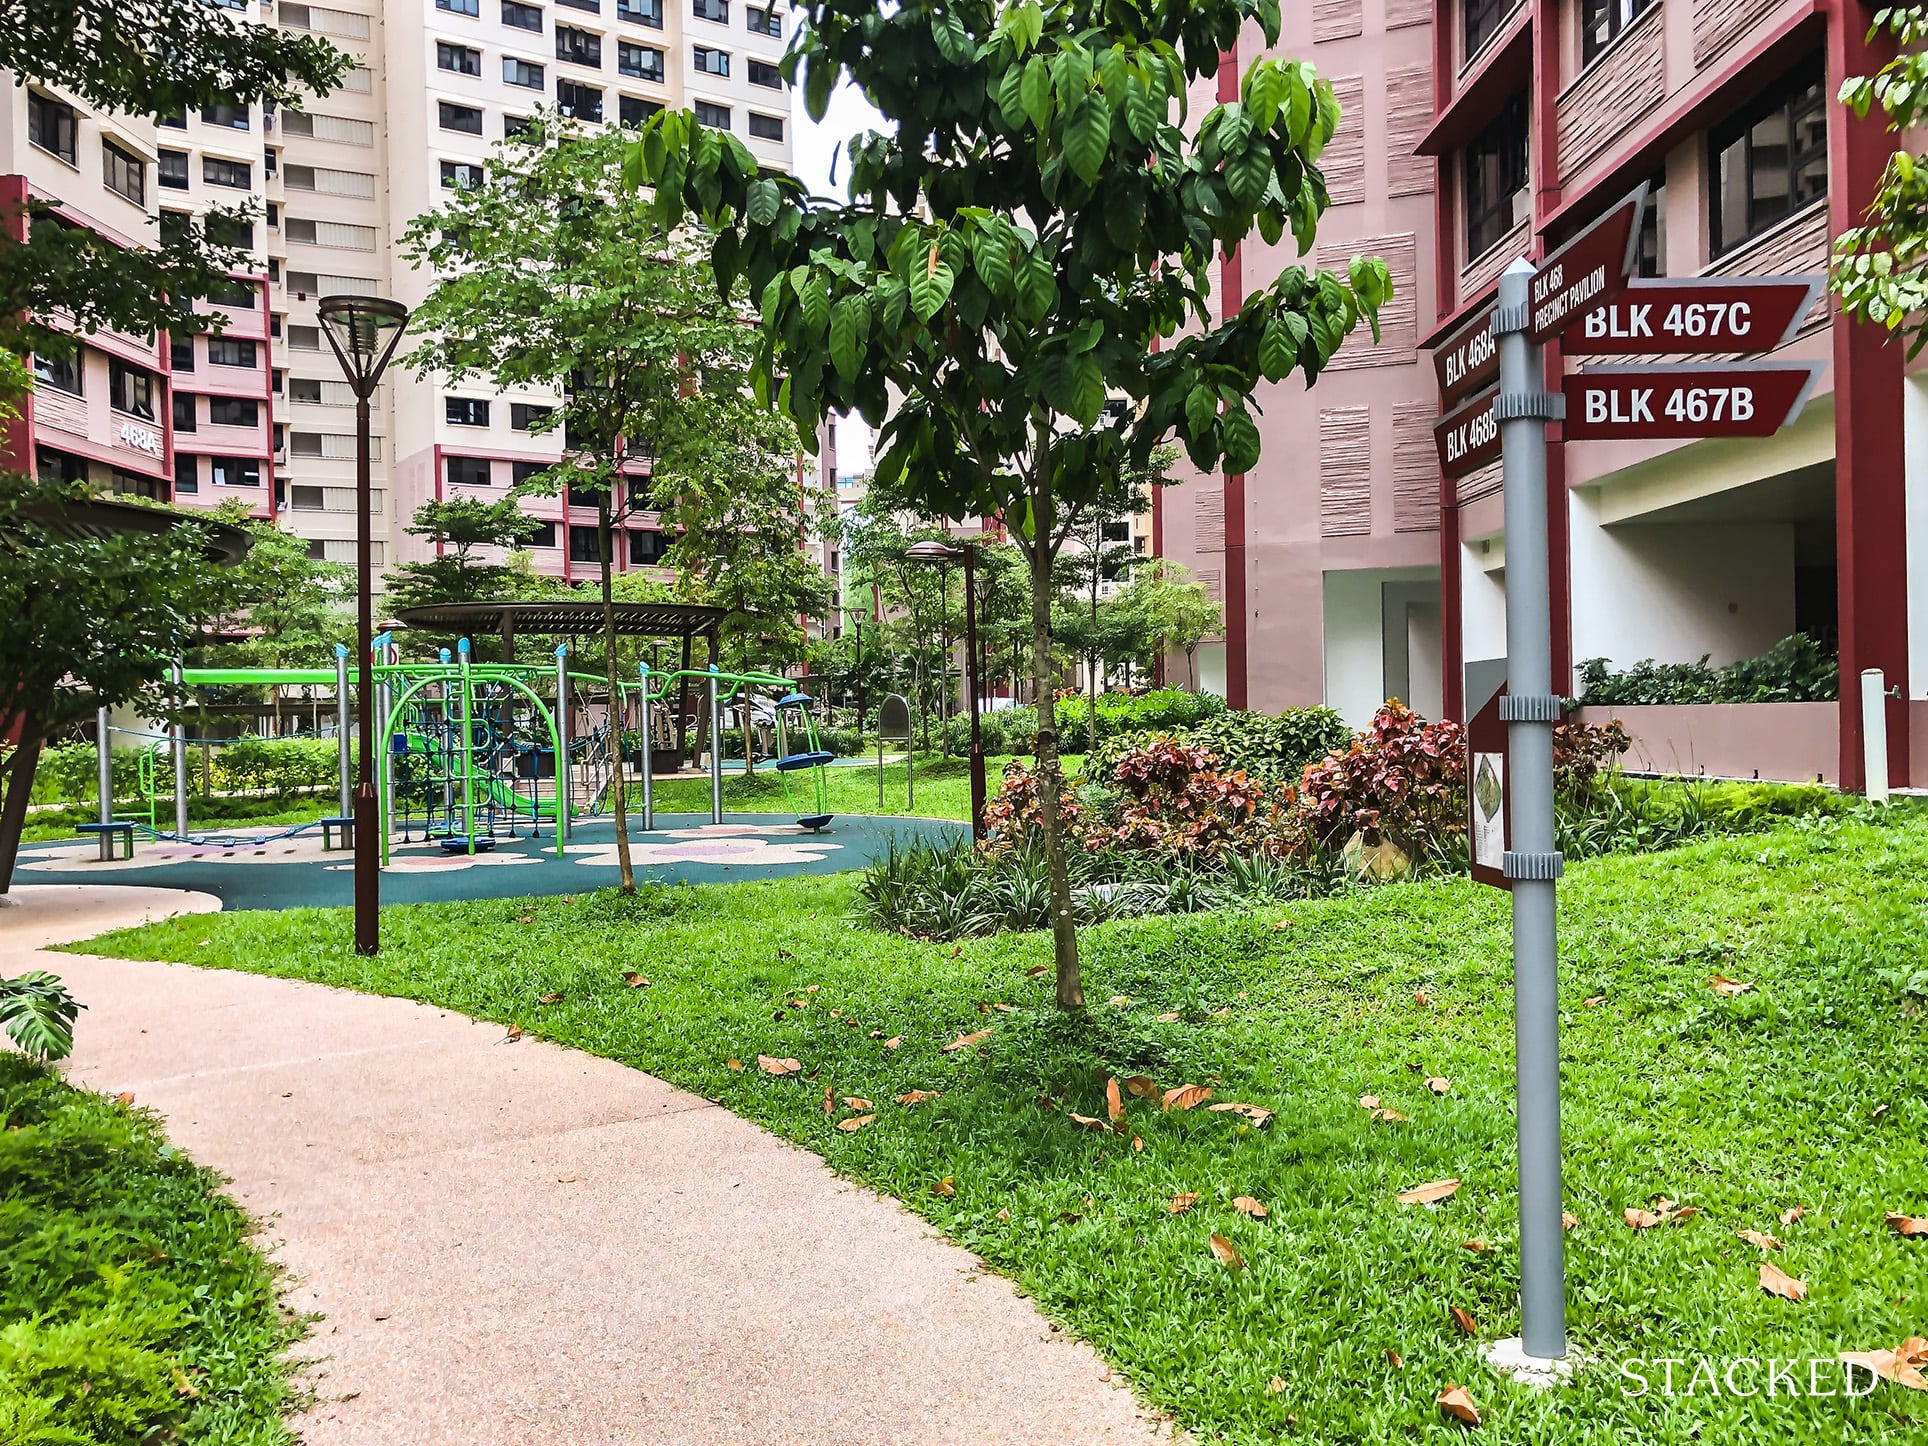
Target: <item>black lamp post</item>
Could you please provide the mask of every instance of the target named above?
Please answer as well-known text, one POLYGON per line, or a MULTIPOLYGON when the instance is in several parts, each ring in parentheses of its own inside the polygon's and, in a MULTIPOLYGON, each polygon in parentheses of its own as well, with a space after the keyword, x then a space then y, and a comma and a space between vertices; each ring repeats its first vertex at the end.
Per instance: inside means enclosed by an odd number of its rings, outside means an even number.
POLYGON ((379 823, 372 761, 378 735, 374 716, 372 594, 372 503, 370 457, 370 399, 401 338, 410 312, 393 300, 363 296, 329 296, 318 301, 319 323, 357 398, 357 561, 358 721, 360 736, 358 779, 353 795, 355 947, 358 954, 373 955, 379 951, 379 823))
POLYGON ((986 790, 984 754, 980 734, 980 710, 976 626, 975 572, 976 547, 968 542, 954 546, 932 540, 915 544, 907 550, 906 557, 914 561, 944 564, 961 559, 964 566, 966 643, 966 679, 970 742, 969 748, 972 830, 974 840, 982 840, 986 790))

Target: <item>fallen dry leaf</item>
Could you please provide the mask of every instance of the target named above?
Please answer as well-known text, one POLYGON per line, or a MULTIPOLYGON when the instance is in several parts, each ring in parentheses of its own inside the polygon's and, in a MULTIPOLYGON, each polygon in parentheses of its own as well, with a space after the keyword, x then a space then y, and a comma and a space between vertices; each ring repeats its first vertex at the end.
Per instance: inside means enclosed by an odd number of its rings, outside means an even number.
POLYGON ((1796 1224, 1806 1213, 1806 1208, 1801 1206, 1795 1206, 1781 1212, 1778 1218, 1784 1226, 1796 1224))
POLYGON ((1396 1198, 1400 1204, 1432 1204, 1445 1200, 1454 1194, 1462 1183, 1456 1176, 1444 1179, 1425 1183, 1399 1193, 1396 1198))
POLYGON ((859 1097, 844 1096, 843 1102, 844 1108, 860 1111, 869 1111, 874 1108, 870 1100, 859 1097))
POLYGON ((1632 1207, 1628 1207, 1622 1214, 1628 1225, 1636 1230, 1649 1228, 1659 1225, 1668 1217, 1663 1213, 1658 1213, 1632 1207))
POLYGON ((1267 1217, 1268 1212, 1265 1206, 1253 1197, 1241 1195, 1233 1199, 1232 1204, 1234 1209, 1255 1219, 1262 1219, 1267 1217))
POLYGON ((1423 990, 1415 991, 1414 999, 1417 1004, 1423 1006, 1429 1005, 1431 1001, 1428 993, 1423 990))
POLYGON ((575 1183, 579 1181, 580 1177, 574 1174, 562 1175, 557 1177, 558 1183, 575 1183))
POLYGON ((1207 1087, 1188 1084, 1166 1090, 1162 1097, 1162 1109, 1166 1111, 1177 1110, 1187 1110, 1211 1098, 1212 1091, 1207 1087))
POLYGON ((954 1177, 945 1177, 931 1186, 934 1194, 945 1197, 951 1197, 955 1195, 954 1177))
POLYGON ((1676 1221, 1681 1221, 1692 1218, 1700 1213, 1699 1207, 1683 1206, 1672 1211, 1671 1218, 1676 1221))
POLYGON ((1115 1078, 1108 1078, 1106 1088, 1108 1117, 1114 1125, 1123 1122, 1125 1110, 1119 1083, 1115 1078))
POLYGON ((1708 977, 1707 983, 1716 993, 1725 997, 1730 997, 1752 991, 1755 986, 1750 982, 1741 982, 1719 974, 1713 974, 1708 977))
POLYGON ((1467 1425, 1475 1427, 1481 1425, 1481 1417, 1468 1392, 1457 1384, 1450 1384, 1436 1398, 1436 1404, 1444 1414, 1467 1425))
POLYGON ((1006 1208, 1001 1208, 997 1213, 996 1218, 1001 1221, 1009 1221, 1011 1217, 1010 1211, 1006 1208))
POLYGON ((1228 1239, 1214 1232, 1209 1238, 1209 1245, 1212 1255, 1230 1270, 1235 1271, 1242 1270, 1245 1264, 1242 1255, 1228 1239))
POLYGON ((1876 1107, 1871 1111, 1869 1116, 1870 1120, 1878 1119, 1888 1111, 1889 1107, 1885 1102, 1876 1107))
POLYGON ((1482 1240, 1473 1239, 1462 1242, 1462 1248, 1475 1253, 1488 1253, 1492 1247, 1482 1240))
POLYGON ((1178 1022, 1182 1017, 1182 1013, 1173 1011, 1175 1012, 1166 1012, 1155 1016, 1156 1021, 1165 1023, 1178 1022))
POLYGON ((1808 1293, 1808 1287, 1805 1282, 1791 1276, 1770 1262, 1763 1261, 1760 1267, 1759 1283, 1761 1288, 1769 1293, 1797 1302, 1805 1299, 1808 1293))
POLYGON ((1395 1369, 1403 1369, 1403 1357, 1395 1350, 1389 1349, 1384 1353, 1388 1363, 1395 1369))
POLYGON ((726 1066, 731 1070, 737 1072, 741 1072, 743 1068, 742 1062, 737 1057, 731 1057, 726 1060, 726 1066))
POLYGON ((1444 1077, 1429 1077, 1426 1082, 1427 1087, 1436 1095, 1444 1095, 1451 1090, 1451 1080, 1444 1077))
POLYGON ((1107 1121, 1071 1111, 1066 1111, 1067 1117, 1075 1123, 1085 1128, 1102 1132, 1109 1132, 1111 1127, 1107 1121))
POLYGON ((634 971, 624 971, 622 977, 628 986, 634 988, 644 988, 651 987, 651 980, 634 971))
POLYGON ((1776 1250, 1781 1248, 1782 1242, 1774 1236, 1749 1229, 1744 1229, 1737 1232, 1738 1237, 1762 1250, 1776 1250))
POLYGON ((1144 1075, 1134 1075, 1126 1078, 1123 1082, 1126 1093, 1135 1099, 1145 1099, 1159 1094, 1159 1088, 1154 1079, 1144 1075))
POLYGON ((1005 1013, 1013 1013, 1017 1012, 1017 1007, 1013 1005, 1005 1003, 995 1003, 992 1007, 996 1012, 1005 1013))
POLYGON ((1590 1008, 1596 1007, 1605 1001, 1606 996, 1602 995, 1597 995, 1582 999, 1582 1006, 1590 1008))
POLYGON ((1175 1215, 1189 1211, 1199 1198, 1197 1192, 1187 1192, 1172 1195, 1168 1204, 1168 1212, 1175 1215))
POLYGON ((115 1095, 114 1102, 123 1107, 132 1106, 135 1102, 134 1092, 124 1091, 115 1095))
POLYGON ((506 1036, 507 1042, 514 1042, 520 1040, 523 1036, 523 1032, 519 1025, 511 1025, 507 1027, 506 1036))
POLYGON ((1136 1152, 1142 1152, 1144 1149, 1144 1143, 1141 1137, 1133 1136, 1131 1143, 1132 1149, 1136 1152))
POLYGON ((1914 1217, 1898 1213, 1890 1212, 1885 1215, 1886 1223, 1902 1236, 1919 1236, 1928 1235, 1928 1218, 1914 1217))
POLYGON ((1468 1337, 1477 1337, 1478 1333, 1477 1323, 1470 1313, 1462 1307, 1455 1306, 1450 1309, 1450 1314, 1456 1326, 1468 1337))
POLYGON ((1928 1378, 1923 1375, 1923 1367, 1928 1364, 1928 1341, 1920 1337, 1911 1337, 1894 1350, 1867 1352, 1844 1352, 1839 1354, 1839 1360, 1862 1365, 1877 1376, 1913 1390, 1928 1391, 1928 1378))
POLYGON ((1287 1390, 1287 1383, 1282 1377, 1275 1375, 1269 1379, 1266 1388, 1267 1394, 1279 1394, 1287 1390))
POLYGON ((1370 1111, 1376 1111, 1380 1106, 1380 1097, 1369 1094, 1359 1097, 1358 1102, 1360 1107, 1370 1111))
POLYGON ((817 984, 813 984, 805 987, 804 993, 818 993, 822 986, 817 984))
MULTIPOLYGON (((940 1052, 951 1053, 979 1043, 995 1032, 995 1026, 963 1035, 941 1048, 940 1052)), ((888 1041, 885 1047, 894 1047, 888 1041)))
POLYGON ((836 1127, 840 1131, 846 1133, 853 1133, 867 1125, 873 1121, 875 1115, 865 1114, 840 1120, 836 1127))
POLYGON ((758 1067, 765 1073, 777 1077, 781 1077, 799 1073, 802 1067, 799 1061, 793 1058, 779 1058, 760 1054, 757 1058, 758 1067))
POLYGON ((895 1102, 908 1106, 912 1106, 940 1096, 942 1092, 913 1089, 895 1097, 895 1102))
POLYGON ((1128 1007, 1131 1001, 1127 996, 1121 994, 1111 996, 1107 1002, 1109 1006, 1116 1008, 1123 1008, 1128 1007))
POLYGON ((1274 931, 1282 931, 1291 926, 1292 922, 1291 918, 1281 918, 1272 925, 1274 931))
POLYGON ((1274 1119, 1273 1111, 1265 1107, 1243 1102, 1228 1102, 1214 1103, 1207 1108, 1211 1112, 1224 1112, 1235 1113, 1251 1121, 1256 1128, 1263 1128, 1274 1119))
POLYGON ((827 1117, 835 1113, 833 1090, 830 1086, 826 1086, 822 1102, 822 1112, 827 1117))
POLYGON ((1394 1109, 1387 1107, 1374 1110, 1371 1115, 1371 1119, 1389 1122, 1409 1122, 1409 1117, 1394 1109))
POLYGON ((1572 1213, 1563 1211, 1562 1214, 1562 1224, 1564 1230, 1571 1230, 1576 1228, 1580 1222, 1572 1213))
POLYGON ((1049 966, 1039 964, 1030 967, 1025 970, 1026 977, 1035 978, 1046 973, 1048 970, 1049 966))
POLYGON ((884 1039, 883 1044, 884 1048, 893 1050, 901 1046, 902 1041, 900 1036, 884 1039))

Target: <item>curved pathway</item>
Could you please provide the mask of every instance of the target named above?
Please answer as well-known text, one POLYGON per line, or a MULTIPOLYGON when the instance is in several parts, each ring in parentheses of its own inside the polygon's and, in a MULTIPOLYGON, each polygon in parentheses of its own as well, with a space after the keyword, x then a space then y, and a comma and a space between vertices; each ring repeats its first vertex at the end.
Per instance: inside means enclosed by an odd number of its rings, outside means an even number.
POLYGON ((197 1159, 233 1177, 232 1195, 257 1216, 291 1278, 290 1305, 322 1315, 306 1345, 319 1403, 295 1424, 309 1446, 571 1442, 676 1446, 913 1443, 1141 1443, 1167 1439, 1088 1348, 1056 1336, 1026 1300, 895 1202, 837 1180, 821 1161, 705 1101, 623 1066, 420 1005, 294 982, 187 966, 32 953, 36 946, 179 911, 216 908, 212 897, 161 889, 27 886, 0 915, 0 974, 44 966, 62 974, 85 1004, 70 1074, 91 1088, 133 1095, 166 1116, 170 1138, 197 1159))

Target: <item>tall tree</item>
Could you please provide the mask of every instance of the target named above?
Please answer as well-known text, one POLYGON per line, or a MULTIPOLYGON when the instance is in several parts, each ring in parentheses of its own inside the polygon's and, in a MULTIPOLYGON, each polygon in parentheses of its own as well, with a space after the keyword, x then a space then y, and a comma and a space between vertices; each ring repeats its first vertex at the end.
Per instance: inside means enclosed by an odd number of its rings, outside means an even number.
MULTIPOLYGON (((622 658, 614 620, 614 557, 625 523, 640 513, 669 509, 687 530, 677 548, 693 564, 710 548, 769 546, 775 535, 764 523, 771 451, 785 433, 748 429, 743 416, 757 337, 748 317, 723 303, 700 236, 683 228, 681 210, 662 220, 625 175, 627 141, 618 131, 592 132, 543 116, 498 148, 479 184, 450 193, 443 208, 416 218, 402 238, 403 253, 439 276, 414 318, 423 340, 410 357, 419 372, 453 379, 484 375, 498 388, 541 387, 561 400, 532 430, 560 432, 564 459, 525 482, 524 490, 595 499, 605 671, 614 735, 620 726, 622 658), (741 522, 757 529, 749 538, 734 535, 741 522)), ((768 611, 767 595, 750 590, 775 578, 783 606, 791 577, 764 553, 742 587, 710 570, 695 581, 738 599, 741 615, 768 611)), ((634 891, 620 739, 614 739, 614 809, 621 888, 634 891)), ((795 428, 785 425, 793 459, 795 428)), ((794 514, 785 536, 795 545, 794 514)))
POLYGON ((1222 607, 1207 596, 1203 585, 1191 579, 1189 571, 1182 565, 1163 558, 1149 560, 1146 565, 1136 570, 1126 591, 1125 601, 1144 618, 1145 630, 1155 644, 1185 653, 1190 687, 1197 689, 1195 654, 1200 641, 1222 627, 1222 607))
POLYGON ((527 514, 513 497, 487 501, 469 496, 423 502, 404 531, 429 540, 437 550, 428 558, 401 564, 387 574, 385 592, 390 607, 406 607, 502 598, 520 591, 520 574, 512 561, 486 562, 477 557, 478 548, 498 548, 511 554, 534 537, 541 524, 527 514))
POLYGON ((718 232, 711 255, 724 288, 743 282, 762 307, 761 379, 804 430, 853 409, 881 430, 877 477, 908 480, 929 511, 955 518, 1001 514, 1033 573, 1031 663, 1039 704, 1037 759, 1060 1008, 1084 1006, 1059 810, 1062 781, 1050 680, 1051 562, 1097 494, 1175 434, 1199 470, 1249 471, 1261 448, 1248 403, 1257 383, 1298 372, 1310 383, 1361 318, 1373 319, 1391 287, 1382 261, 1355 259, 1346 278, 1291 265, 1215 325, 1210 295, 1212 263, 1255 231, 1274 244, 1289 231, 1304 256, 1329 199, 1316 162, 1340 120, 1332 88, 1301 61, 1257 59, 1244 71, 1237 97, 1186 125, 1186 87, 1213 76, 1246 26, 1278 42, 1279 0, 906 0, 887 10, 868 0, 810 0, 783 64, 814 118, 823 116, 833 87, 846 76, 896 128, 852 143, 849 204, 812 200, 794 177, 763 174, 743 143, 678 111, 653 117, 636 144, 634 179, 655 185, 662 217, 693 210, 718 232))
MULTIPOLYGON (((1891 157, 1866 213, 1866 224, 1846 231, 1836 240, 1830 282, 1848 316, 1882 325, 1907 337, 1910 361, 1928 344, 1928 155, 1898 148, 1891 157)), ((1874 75, 1848 78, 1841 86, 1838 98, 1860 118, 1877 105, 1887 116, 1891 130, 1918 137, 1928 113, 1928 56, 1921 47, 1928 38, 1928 6, 1910 5, 1879 10, 1874 29, 1887 31, 1901 51, 1874 75)))
MULTIPOLYGON (((199 650, 215 665, 279 668, 329 666, 334 660, 334 646, 346 630, 345 606, 354 588, 353 569, 310 557, 304 539, 277 530, 271 522, 252 521, 244 524, 252 542, 244 558, 229 573, 226 580, 231 620, 238 624, 236 639, 199 650)), ((276 732, 281 733, 282 689, 276 685, 269 690, 276 732)), ((240 522, 238 512, 225 520, 240 522)))

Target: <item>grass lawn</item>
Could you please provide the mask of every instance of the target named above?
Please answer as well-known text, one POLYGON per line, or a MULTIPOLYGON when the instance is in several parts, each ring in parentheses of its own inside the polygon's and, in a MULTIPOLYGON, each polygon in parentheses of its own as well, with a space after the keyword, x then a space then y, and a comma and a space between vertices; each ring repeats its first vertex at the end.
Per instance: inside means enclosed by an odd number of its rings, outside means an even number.
POLYGON ((175 1152, 145 1114, 97 1094, 75 1089, 16 1054, 0 1052, 0 1442, 121 1446, 157 1442, 260 1446, 293 1441, 281 1418, 290 1404, 288 1369, 279 1357, 301 1330, 279 1311, 273 1270, 248 1241, 251 1225, 218 1191, 218 1179, 175 1152))
MULTIPOLYGON (((338 812, 339 797, 334 794, 280 799, 190 795, 189 804, 190 828, 197 832, 245 831, 253 834, 315 821, 338 812)), ((75 840, 77 825, 98 820, 98 803, 91 801, 31 813, 21 836, 24 843, 75 840)), ((122 801, 116 806, 115 817, 147 823, 149 816, 146 800, 122 801)), ((172 797, 163 798, 153 818, 160 829, 171 830, 175 823, 172 797)))
POLYGON ((1206 1440, 1408 1443, 1463 1438, 1433 1403, 1448 1384, 1467 1386, 1486 1419, 1473 1440, 1515 1443, 1928 1442, 1928 1395, 1883 1382, 1866 1399, 1842 1399, 1838 1370, 1811 1379, 1807 1361, 1928 1335, 1928 1238, 1902 1238, 1883 1213, 1928 1216, 1927 815, 1878 824, 1831 820, 1573 867, 1563 888, 1564 1069, 1570 1317, 1574 1341, 1601 1362, 1570 1388, 1542 1395, 1492 1376, 1475 1346, 1518 1332, 1508 911, 1503 895, 1460 881, 1405 884, 1279 910, 1120 921, 1085 934, 1090 1019, 1074 1025, 1048 1010, 1043 935, 930 946, 852 926, 850 878, 386 910, 384 954, 354 956, 346 910, 197 916, 111 936, 89 950, 277 973, 430 1001, 623 1061, 698 1092, 823 1155, 838 1171, 900 1198, 1031 1293, 1047 1315, 1091 1341, 1143 1396, 1206 1440), (1106 1077, 1139 1074, 1276 1111, 1269 1129, 1205 1108, 1168 1112, 1129 1098, 1121 1135, 1079 1126, 1068 1112, 1104 1118, 1106 1077), (1697 1358, 1800 1361, 1770 1399, 1766 1367, 1737 1369, 1738 1395, 1682 1392, 1697 1358), (1799 1304, 1760 1289, 1762 1251, 1736 1237, 1743 1228, 1781 1238, 1770 1259, 1810 1288, 1799 1304), (1637 1231, 1622 1216, 1662 1196, 1699 1214, 1637 1231), (1439 1206, 1397 1204, 1397 1192, 1453 1175, 1464 1184, 1439 1206), (1655 1364, 1644 1396, 1621 1371, 1661 1357, 1683 1358, 1670 1396, 1655 1364), (800 1078, 762 1073, 759 1054, 801 1061, 800 1078), (1244 1269, 1214 1259, 1213 1232, 1233 1243, 1244 1269), (1726 995, 1708 985, 1715 974, 1752 986, 1726 995), (1373 1119, 1366 1094, 1409 1119, 1373 1119), (1233 1208, 1242 1195, 1265 1205, 1263 1220, 1233 1208))
MULTIPOLYGON (((970 787, 967 759, 920 754, 915 761, 914 806, 906 807, 906 768, 903 763, 887 764, 884 770, 884 803, 879 805, 874 754, 870 767, 837 766, 826 769, 830 812, 840 814, 911 816, 964 820, 969 818, 970 787)), ((724 811, 771 812, 786 808, 782 778, 771 765, 760 763, 755 775, 725 774, 722 793, 724 811)), ((663 812, 708 813, 710 802, 709 780, 705 779, 656 780, 652 789, 656 808, 663 812)), ((996 796, 1004 767, 1012 755, 986 758, 987 796, 996 796)), ((788 777, 794 802, 801 807, 812 798, 808 774, 788 777)), ((1075 777, 1084 764, 1082 754, 1063 759, 1068 776, 1075 777)), ((640 807, 640 791, 637 787, 634 807, 640 807)))

